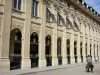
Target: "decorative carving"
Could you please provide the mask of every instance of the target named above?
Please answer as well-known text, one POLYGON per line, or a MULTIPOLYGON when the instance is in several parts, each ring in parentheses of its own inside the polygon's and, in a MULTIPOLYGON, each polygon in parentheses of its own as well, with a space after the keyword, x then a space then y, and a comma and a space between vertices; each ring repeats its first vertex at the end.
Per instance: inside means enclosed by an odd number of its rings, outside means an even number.
POLYGON ((23 29, 24 23, 16 22, 17 21, 12 21, 11 30, 12 30, 16 28, 20 29, 22 33, 23 29))
POLYGON ((71 34, 67 33, 66 36, 67 39, 70 39, 71 38, 71 34))
POLYGON ((50 35, 52 36, 53 32, 53 29, 48 27, 46 27, 46 32, 45 32, 47 37, 47 35, 50 35))
POLYGON ((40 31, 40 26, 35 24, 32 24, 31 27, 31 33, 30 31, 31 35, 33 32, 37 32, 39 35, 40 31))
POLYGON ((51 0, 43 0, 43 3, 47 6, 52 6, 50 5, 54 2, 51 0))
POLYGON ((80 42, 82 42, 83 41, 83 37, 80 37, 80 42))
POLYGON ((57 31, 57 37, 62 37, 63 35, 62 31, 57 31))
POLYGON ((74 35, 74 40, 77 40, 77 35, 74 35))
POLYGON ((86 37, 85 41, 87 44, 88 39, 86 37))

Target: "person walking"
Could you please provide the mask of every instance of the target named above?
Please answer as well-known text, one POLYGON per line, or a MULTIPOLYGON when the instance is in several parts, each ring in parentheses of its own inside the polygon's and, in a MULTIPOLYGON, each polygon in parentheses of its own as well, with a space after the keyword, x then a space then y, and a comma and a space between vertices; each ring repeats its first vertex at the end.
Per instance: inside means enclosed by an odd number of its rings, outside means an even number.
POLYGON ((93 71, 93 67, 94 67, 92 63, 92 58, 89 54, 87 58, 87 63, 86 68, 89 73, 89 69, 90 67, 92 72, 93 71))

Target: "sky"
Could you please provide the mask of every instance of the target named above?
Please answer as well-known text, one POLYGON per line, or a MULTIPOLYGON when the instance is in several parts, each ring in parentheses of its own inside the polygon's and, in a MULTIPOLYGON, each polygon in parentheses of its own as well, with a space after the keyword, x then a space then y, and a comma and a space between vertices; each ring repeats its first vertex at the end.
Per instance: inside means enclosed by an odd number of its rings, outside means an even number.
POLYGON ((91 6, 100 14, 100 0, 84 0, 87 4, 91 6))

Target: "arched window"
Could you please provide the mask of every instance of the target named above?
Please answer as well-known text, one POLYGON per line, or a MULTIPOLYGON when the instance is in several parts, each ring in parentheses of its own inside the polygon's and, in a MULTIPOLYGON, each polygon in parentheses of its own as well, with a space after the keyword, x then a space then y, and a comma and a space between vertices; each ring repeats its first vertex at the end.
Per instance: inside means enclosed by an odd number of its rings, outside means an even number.
POLYGON ((10 70, 16 69, 20 69, 21 67, 21 37, 22 39, 21 31, 18 29, 16 28, 12 30, 10 34, 10 46, 9 44, 10 48, 9 46, 9 51, 10 65, 10 70))

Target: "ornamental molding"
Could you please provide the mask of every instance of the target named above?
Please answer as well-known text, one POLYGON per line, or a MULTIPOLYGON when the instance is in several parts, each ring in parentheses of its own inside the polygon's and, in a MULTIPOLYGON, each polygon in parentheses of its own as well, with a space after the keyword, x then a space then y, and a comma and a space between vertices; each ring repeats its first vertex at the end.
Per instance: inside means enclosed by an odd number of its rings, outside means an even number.
POLYGON ((88 38, 86 38, 85 40, 86 44, 88 42, 88 38))
POLYGON ((45 31, 46 35, 45 36, 49 35, 52 36, 53 32, 53 28, 46 27, 46 33, 45 31))
POLYGON ((45 4, 47 6, 51 6, 53 4, 53 0, 44 0, 42 1, 44 5, 45 4))
POLYGON ((24 24, 25 23, 15 22, 17 21, 12 21, 11 30, 11 31, 16 28, 20 29, 21 33, 23 32, 24 24))
POLYGON ((59 13, 63 11, 65 14, 68 14, 69 10, 67 9, 69 9, 67 3, 61 2, 63 1, 55 0, 43 0, 43 2, 46 6, 53 7, 55 10, 59 12, 59 13))
POLYGON ((57 31, 57 36, 58 38, 63 36, 63 32, 61 31, 57 31))
POLYGON ((77 35, 74 35, 74 42, 76 40, 77 42, 77 35))
POLYGON ((80 39, 80 42, 83 42, 83 37, 81 35, 80 39))
POLYGON ((71 34, 70 33, 66 33, 66 37, 67 39, 71 39, 71 34))
POLYGON ((35 24, 31 24, 31 28, 30 33, 31 35, 33 32, 37 32, 36 33, 40 34, 40 25, 35 24))

